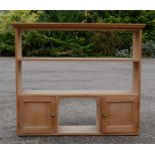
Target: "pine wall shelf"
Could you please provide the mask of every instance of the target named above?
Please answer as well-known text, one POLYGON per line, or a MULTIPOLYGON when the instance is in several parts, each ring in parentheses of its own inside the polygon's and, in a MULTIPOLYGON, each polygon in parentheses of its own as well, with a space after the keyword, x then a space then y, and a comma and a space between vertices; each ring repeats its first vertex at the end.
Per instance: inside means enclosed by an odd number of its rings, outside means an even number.
POLYGON ((15 40, 16 62, 16 103, 17 135, 21 136, 32 135, 138 135, 140 126, 140 96, 141 74, 141 56, 142 34, 142 30, 145 26, 145 24, 122 24, 88 23, 28 23, 30 24, 22 23, 13 23, 13 27, 15 28, 15 40), (132 90, 107 91, 103 90, 23 90, 22 85, 22 61, 98 61, 131 62, 133 66, 132 90), (26 30, 26 31, 33 30, 42 30, 65 31, 129 31, 133 33, 133 58, 86 58, 54 57, 22 57, 22 32, 26 30), (59 104, 62 99, 67 98, 92 98, 96 100, 96 126, 65 126, 59 125, 59 104))

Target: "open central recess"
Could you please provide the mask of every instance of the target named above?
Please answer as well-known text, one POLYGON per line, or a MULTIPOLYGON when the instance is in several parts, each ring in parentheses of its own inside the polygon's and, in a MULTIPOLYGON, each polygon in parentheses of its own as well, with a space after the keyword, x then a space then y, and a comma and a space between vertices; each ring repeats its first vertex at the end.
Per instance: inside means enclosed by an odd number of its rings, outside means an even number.
POLYGON ((40 62, 33 62, 29 61, 31 62, 23 62, 22 65, 22 76, 22 81, 23 89, 26 90, 132 90, 132 82, 133 78, 132 73, 133 65, 132 67, 132 62, 95 62, 97 61, 89 62, 40 62))
POLYGON ((90 98, 64 98, 66 99, 62 99, 59 104, 59 125, 62 126, 79 126, 87 125, 96 126, 96 99, 90 98))

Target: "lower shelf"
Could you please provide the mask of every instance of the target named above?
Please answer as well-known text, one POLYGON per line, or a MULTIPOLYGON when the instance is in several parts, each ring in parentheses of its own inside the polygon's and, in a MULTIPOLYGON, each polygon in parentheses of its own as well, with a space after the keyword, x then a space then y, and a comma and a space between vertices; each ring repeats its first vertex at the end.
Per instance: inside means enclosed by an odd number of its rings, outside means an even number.
POLYGON ((95 135, 99 134, 99 131, 96 126, 59 126, 58 131, 59 134, 64 135, 62 134, 67 135, 76 135, 74 134, 79 135, 95 135))
POLYGON ((136 132, 125 132, 111 133, 113 132, 109 133, 103 133, 99 132, 96 126, 59 126, 58 131, 54 133, 50 133, 49 131, 49 133, 45 132, 39 133, 22 133, 18 131, 17 130, 17 135, 20 136, 107 136, 109 135, 114 136, 118 136, 116 135, 121 136, 119 135, 126 136, 136 136, 140 133, 136 132))

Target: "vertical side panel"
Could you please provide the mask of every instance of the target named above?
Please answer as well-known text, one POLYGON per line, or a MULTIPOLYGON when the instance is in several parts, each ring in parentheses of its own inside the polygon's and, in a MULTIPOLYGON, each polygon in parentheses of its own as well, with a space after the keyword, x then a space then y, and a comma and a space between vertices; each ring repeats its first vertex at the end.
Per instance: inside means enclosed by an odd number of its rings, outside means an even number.
POLYGON ((20 30, 16 29, 15 32, 15 49, 16 63, 16 92, 18 96, 19 92, 21 92, 22 88, 22 75, 21 73, 22 69, 22 65, 21 61, 18 60, 21 59, 22 55, 22 49, 21 45, 22 47, 21 43, 22 45, 21 40, 21 34, 20 30))
POLYGON ((102 98, 100 97, 96 97, 96 126, 98 131, 100 132, 101 130, 101 119, 100 121, 101 110, 102 98))
POLYGON ((141 58, 141 54, 142 40, 142 30, 136 30, 138 31, 134 31, 133 34, 133 56, 135 59, 140 60, 141 58))
POLYGON ((138 60, 137 62, 133 62, 133 82, 132 87, 133 91, 137 93, 138 94, 137 103, 137 112, 136 110, 137 116, 137 126, 139 131, 140 119, 140 107, 141 91, 141 57, 142 41, 142 30, 137 31, 133 32, 133 55, 136 60, 138 60))
POLYGON ((137 31, 133 32, 133 57, 137 60, 138 60, 137 62, 133 62, 133 91, 138 93, 139 94, 140 94, 140 90, 141 78, 141 55, 142 39, 142 30, 137 31))
POLYGON ((51 113, 50 116, 51 114, 51 126, 52 128, 51 129, 53 133, 57 132, 58 126, 58 114, 57 110, 58 112, 57 107, 57 96, 53 101, 53 98, 51 98, 51 111, 50 109, 51 113))
POLYGON ((15 29, 15 57, 16 57, 15 61, 16 65, 15 63, 16 69, 16 127, 17 131, 16 131, 18 135, 19 122, 19 118, 18 120, 19 116, 18 117, 19 113, 19 105, 20 103, 19 94, 22 90, 22 72, 21 74, 22 70, 22 62, 17 60, 19 60, 19 57, 20 59, 22 55, 21 50, 22 52, 21 48, 22 50, 21 43, 21 33, 19 29, 15 29))
POLYGON ((108 107, 106 101, 106 100, 103 96, 102 99, 102 103, 100 104, 102 104, 101 108, 100 112, 101 111, 100 119, 102 120, 100 120, 101 124, 101 131, 102 133, 106 132, 107 129, 106 128, 107 124, 106 126, 107 122, 103 117, 104 112, 106 115, 108 107))

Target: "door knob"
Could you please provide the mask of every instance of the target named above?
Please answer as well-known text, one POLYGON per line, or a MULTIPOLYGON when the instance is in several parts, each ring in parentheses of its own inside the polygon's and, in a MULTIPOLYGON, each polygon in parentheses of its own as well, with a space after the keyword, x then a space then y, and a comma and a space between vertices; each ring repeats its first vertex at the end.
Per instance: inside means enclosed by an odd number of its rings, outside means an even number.
POLYGON ((107 118, 108 114, 104 112, 103 114, 102 112, 102 116, 105 118, 107 118))
POLYGON ((53 113, 50 114, 51 117, 55 117, 55 114, 53 113))

